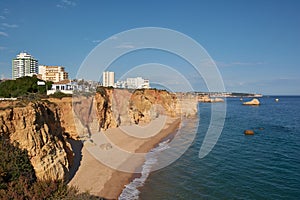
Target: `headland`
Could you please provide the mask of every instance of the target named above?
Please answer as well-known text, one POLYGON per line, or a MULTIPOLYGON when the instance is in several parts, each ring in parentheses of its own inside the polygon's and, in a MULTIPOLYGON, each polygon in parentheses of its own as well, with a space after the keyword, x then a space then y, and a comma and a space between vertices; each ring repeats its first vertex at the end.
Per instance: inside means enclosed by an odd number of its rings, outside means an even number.
POLYGON ((78 187, 79 191, 83 192, 88 191, 92 194, 109 199, 116 199, 124 187, 132 178, 134 170, 143 164, 144 159, 132 160, 130 156, 126 157, 114 157, 119 166, 130 166, 133 171, 123 172, 100 162, 95 151, 108 152, 120 148, 132 154, 137 153, 146 153, 178 128, 182 117, 194 117, 197 112, 197 99, 189 95, 180 96, 163 90, 147 89, 131 91, 122 89, 114 89, 100 87, 94 95, 80 95, 59 99, 53 98, 31 101, 18 100, 1 102, 0 119, 0 134, 7 134, 12 142, 17 142, 20 148, 27 150, 38 180, 62 180, 69 183, 69 185, 78 187), (151 133, 152 128, 156 131, 154 135, 133 136, 128 134, 128 130, 143 129, 142 133, 151 133), (105 143, 97 137, 102 134, 110 141, 105 143), (158 126, 162 126, 159 130, 155 130, 158 126))

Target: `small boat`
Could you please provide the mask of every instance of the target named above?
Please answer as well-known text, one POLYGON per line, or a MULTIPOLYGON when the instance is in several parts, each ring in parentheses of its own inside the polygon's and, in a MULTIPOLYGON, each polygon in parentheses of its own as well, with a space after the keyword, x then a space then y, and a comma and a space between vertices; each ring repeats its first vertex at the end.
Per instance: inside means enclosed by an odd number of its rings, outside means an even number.
POLYGON ((279 102, 279 99, 277 98, 274 100, 277 102, 279 102))

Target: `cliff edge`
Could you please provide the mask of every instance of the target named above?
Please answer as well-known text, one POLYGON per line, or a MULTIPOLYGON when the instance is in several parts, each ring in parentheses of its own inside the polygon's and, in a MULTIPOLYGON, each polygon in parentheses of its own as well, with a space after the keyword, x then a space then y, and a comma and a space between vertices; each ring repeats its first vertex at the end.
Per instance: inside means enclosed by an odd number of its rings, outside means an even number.
POLYGON ((73 156, 71 145, 68 143, 64 134, 64 129, 61 125, 60 121, 59 110, 55 104, 44 102, 31 102, 24 106, 13 105, 10 107, 0 109, 0 134, 8 134, 11 141, 19 142, 19 147, 27 150, 32 164, 34 168, 37 178, 44 180, 49 180, 47 179, 55 180, 59 179, 66 180, 68 177, 68 171, 72 162, 73 156))

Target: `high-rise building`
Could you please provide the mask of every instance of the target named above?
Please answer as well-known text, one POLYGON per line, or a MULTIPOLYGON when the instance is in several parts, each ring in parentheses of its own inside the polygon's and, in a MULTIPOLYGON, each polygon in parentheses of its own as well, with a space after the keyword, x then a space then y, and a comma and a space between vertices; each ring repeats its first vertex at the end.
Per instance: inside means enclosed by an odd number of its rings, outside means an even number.
POLYGON ((138 77, 134 78, 127 78, 126 82, 127 88, 131 89, 135 89, 150 88, 150 85, 149 80, 145 79, 144 79, 141 77, 138 77))
POLYGON ((66 72, 65 71, 64 67, 60 66, 50 66, 40 65, 39 68, 39 73, 41 77, 41 79, 46 80, 44 81, 60 82, 60 81, 68 79, 68 73, 66 72))
POLYGON ((107 72, 103 72, 103 86, 106 87, 114 87, 114 72, 105 71, 107 72))
POLYGON ((19 77, 28 76, 32 76, 38 74, 38 60, 37 60, 32 56, 29 54, 25 52, 21 52, 21 53, 17 55, 17 57, 12 60, 12 79, 21 78, 19 77))

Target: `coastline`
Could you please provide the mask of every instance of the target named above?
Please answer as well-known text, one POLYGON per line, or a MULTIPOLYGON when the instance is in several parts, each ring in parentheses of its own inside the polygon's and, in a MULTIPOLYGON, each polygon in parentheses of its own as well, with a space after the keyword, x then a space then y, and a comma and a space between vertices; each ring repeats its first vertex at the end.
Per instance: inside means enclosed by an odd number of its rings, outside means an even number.
MULTIPOLYGON (((94 195, 100 196, 106 199, 117 199, 123 190, 125 185, 129 184, 134 178, 141 175, 138 173, 123 172, 109 167, 102 163, 93 156, 93 148, 97 148, 89 142, 86 142, 82 149, 82 159, 79 167, 74 177, 70 180, 69 185, 77 187, 82 192, 88 191, 94 195)), ((165 138, 174 133, 180 125, 181 119, 179 118, 175 118, 167 117, 164 126, 158 133, 151 137, 141 139, 125 134, 121 127, 109 129, 102 133, 106 135, 113 144, 129 152, 136 153, 147 153, 161 142, 165 138)), ((130 157, 124 159, 120 154, 121 165, 130 165, 133 170, 141 167, 145 160, 143 159, 132 161, 130 157)), ((102 143, 95 137, 93 139, 96 144, 102 143)), ((145 130, 152 128, 149 126, 145 126, 145 130)), ((154 121, 158 121, 160 119, 155 119, 154 121)))

